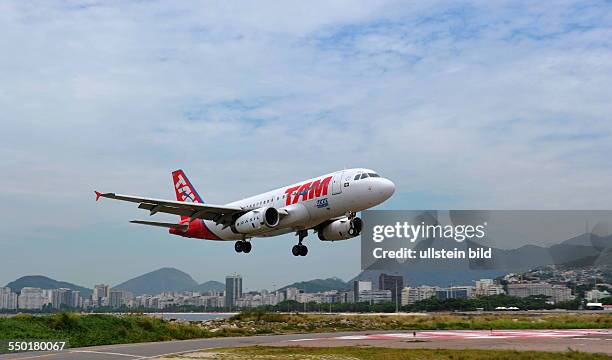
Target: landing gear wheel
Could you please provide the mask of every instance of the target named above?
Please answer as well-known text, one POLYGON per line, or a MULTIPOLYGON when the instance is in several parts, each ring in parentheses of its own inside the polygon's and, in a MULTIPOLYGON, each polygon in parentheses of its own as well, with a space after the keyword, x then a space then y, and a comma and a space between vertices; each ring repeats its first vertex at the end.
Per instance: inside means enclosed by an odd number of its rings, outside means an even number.
POLYGON ((308 250, 307 246, 300 244, 296 244, 298 245, 294 245, 292 249, 292 254, 295 256, 306 256, 308 252, 308 250))
POLYGON ((235 244, 235 251, 238 252, 238 253, 243 251, 242 241, 237 241, 235 244))
POLYGON ((308 234, 308 230, 300 230, 295 233, 299 237, 298 244, 293 247, 292 250, 292 254, 295 256, 305 256, 308 252, 308 250, 306 246, 301 243, 308 234))
POLYGON ((251 251, 252 247, 252 246, 250 242, 244 241, 243 245, 242 246, 242 251, 245 253, 249 253, 251 251))

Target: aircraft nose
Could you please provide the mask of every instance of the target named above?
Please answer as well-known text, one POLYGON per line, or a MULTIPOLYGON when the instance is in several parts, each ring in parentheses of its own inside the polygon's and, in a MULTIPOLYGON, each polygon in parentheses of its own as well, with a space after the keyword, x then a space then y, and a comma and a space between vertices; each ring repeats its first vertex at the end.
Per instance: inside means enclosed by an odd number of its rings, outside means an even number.
POLYGON ((387 179, 381 179, 380 190, 383 195, 384 195, 385 199, 387 199, 392 196, 395 190, 395 186, 393 182, 387 179))

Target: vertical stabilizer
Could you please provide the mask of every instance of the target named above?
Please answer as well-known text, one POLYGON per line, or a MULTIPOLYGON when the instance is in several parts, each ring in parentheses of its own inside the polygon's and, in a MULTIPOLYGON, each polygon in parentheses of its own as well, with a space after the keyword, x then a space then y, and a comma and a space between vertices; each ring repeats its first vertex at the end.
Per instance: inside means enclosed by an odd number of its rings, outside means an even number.
POLYGON ((204 203, 203 199, 199 195, 183 171, 180 169, 173 172, 172 173, 173 182, 175 191, 176 198, 178 201, 198 203, 204 203))

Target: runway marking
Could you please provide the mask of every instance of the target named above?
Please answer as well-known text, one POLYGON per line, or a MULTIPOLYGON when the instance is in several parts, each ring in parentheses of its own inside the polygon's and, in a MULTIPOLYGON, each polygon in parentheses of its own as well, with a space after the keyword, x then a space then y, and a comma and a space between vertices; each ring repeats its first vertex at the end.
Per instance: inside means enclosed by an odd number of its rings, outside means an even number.
POLYGON ((141 360, 149 359, 153 359, 162 357, 175 355, 192 353, 206 350, 211 348, 202 348, 200 349, 199 349, 183 351, 169 353, 161 354, 150 356, 140 357, 141 360))
MULTIPOLYGON (((293 342, 330 340, 393 340, 416 339, 494 339, 517 338, 561 338, 566 337, 605 336, 612 336, 612 330, 608 329, 574 329, 570 330, 468 330, 436 331, 422 331, 399 333, 376 334, 366 335, 354 335, 334 337, 308 338, 302 339, 288 340, 293 342)), ((590 337, 587 339, 594 339, 590 337)))
POLYGON ((6 360, 23 360, 39 358, 51 356, 55 356, 61 354, 66 354, 63 352, 57 352, 59 353, 54 353, 48 354, 36 355, 27 357, 11 358, 6 360))
POLYGON ((74 353, 90 353, 95 354, 112 355, 130 357, 139 358, 143 358, 143 356, 142 355, 122 354, 124 353, 108 352, 95 351, 85 350, 72 350, 69 352, 74 353))

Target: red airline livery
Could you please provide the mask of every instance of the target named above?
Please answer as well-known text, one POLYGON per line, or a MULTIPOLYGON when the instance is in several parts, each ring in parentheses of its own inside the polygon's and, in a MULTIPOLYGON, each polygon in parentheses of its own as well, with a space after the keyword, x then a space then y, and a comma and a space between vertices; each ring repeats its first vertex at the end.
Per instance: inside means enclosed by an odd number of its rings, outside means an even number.
POLYGON ((214 205, 205 203, 182 170, 172 172, 176 201, 148 198, 110 193, 96 192, 96 201, 101 197, 137 203, 139 208, 149 210, 151 215, 158 213, 167 213, 181 216, 179 223, 171 223, 141 220, 130 221, 134 223, 168 228, 171 234, 192 238, 222 241, 235 241, 235 252, 249 253, 252 247, 251 240, 256 237, 268 237, 295 232, 299 240, 292 250, 293 256, 305 256, 309 250, 301 243, 311 229, 317 232, 319 239, 325 241, 345 240, 358 236, 362 228, 362 222, 356 213, 384 202, 394 193, 395 187, 391 181, 378 175, 375 171, 362 168, 354 168, 335 172, 270 191, 224 205, 214 205))

